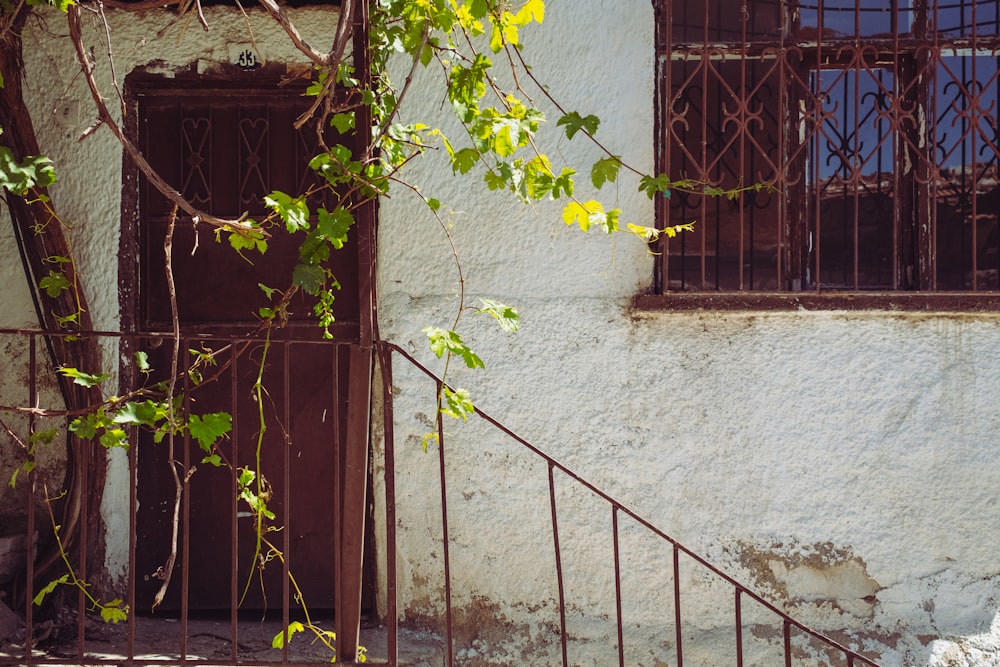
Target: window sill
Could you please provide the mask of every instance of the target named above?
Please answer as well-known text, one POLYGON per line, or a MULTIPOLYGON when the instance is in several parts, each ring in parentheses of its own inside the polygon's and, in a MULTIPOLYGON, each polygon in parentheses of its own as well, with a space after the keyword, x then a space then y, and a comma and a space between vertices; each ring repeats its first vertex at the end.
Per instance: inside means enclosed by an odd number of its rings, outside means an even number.
POLYGON ((922 292, 807 292, 789 293, 767 292, 672 292, 665 294, 641 294, 633 298, 633 308, 638 311, 686 311, 699 310, 732 311, 748 310, 761 311, 791 311, 868 310, 898 312, 959 312, 972 313, 1000 311, 1000 292, 922 292))

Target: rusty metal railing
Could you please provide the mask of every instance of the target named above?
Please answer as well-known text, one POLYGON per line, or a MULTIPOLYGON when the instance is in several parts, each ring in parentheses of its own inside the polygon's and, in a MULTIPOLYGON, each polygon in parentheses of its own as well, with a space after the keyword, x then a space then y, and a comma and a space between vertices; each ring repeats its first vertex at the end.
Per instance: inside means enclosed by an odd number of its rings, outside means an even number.
POLYGON ((182 360, 175 378, 178 416, 230 413, 233 430, 209 452, 198 446, 189 428, 175 435, 174 463, 166 455, 168 436, 138 429, 122 418, 129 448, 106 450, 97 443, 104 431, 86 441, 70 435, 67 426, 85 410, 66 410, 56 372, 44 351, 52 340, 84 336, 105 349, 105 360, 122 360, 120 368, 78 368, 89 375, 110 374, 102 382, 104 398, 127 397, 138 404, 163 392, 156 382, 168 380, 173 340, 169 333, 0 331, 5 370, 0 389, 0 443, 3 447, 4 488, 16 468, 19 479, 6 493, 0 534, 23 535, 22 566, 5 582, 0 571, 0 601, 21 616, 23 625, 12 637, 0 637, 0 665, 139 665, 328 664, 335 648, 296 638, 275 642, 291 624, 307 621, 303 606, 308 603, 313 624, 325 631, 338 630, 337 651, 352 657, 358 629, 357 610, 334 617, 333 610, 374 604, 360 594, 364 516, 348 508, 347 495, 365 499, 370 355, 350 340, 322 341, 309 332, 292 327, 266 337, 186 333, 177 341, 182 360), (262 537, 277 548, 255 546, 256 518, 242 492, 247 489, 275 515, 264 523, 262 537), (130 610, 122 622, 104 624, 96 600, 111 610, 130 610), (253 470, 263 485, 240 483, 241 470, 253 470), (173 577, 160 603, 154 603, 168 569, 173 577), (177 528, 176 558, 170 564, 172 522, 177 528), (363 406, 363 415, 348 414, 348 402, 363 406), (116 583, 101 575, 114 575, 115 565, 125 569, 116 583), (175 468, 182 492, 178 497, 170 470, 175 468), (132 360, 135 352, 145 353, 142 368, 132 360), (348 479, 347 468, 363 472, 359 479, 348 479), (263 378, 267 388, 255 392, 255 380, 263 378), (128 391, 144 385, 147 391, 130 395, 128 391), (44 592, 42 607, 32 601, 44 592))
MULTIPOLYGON (((739 667, 744 664, 743 616, 746 602, 751 601, 771 614, 781 626, 781 651, 785 666, 792 666, 796 633, 814 640, 826 654, 827 664, 838 664, 829 654, 841 656, 841 663, 851 667, 858 665, 878 665, 873 659, 811 628, 721 570, 640 515, 482 410, 477 408, 476 416, 520 447, 523 452, 543 462, 547 472, 547 499, 555 558, 550 563, 556 574, 559 617, 559 655, 563 667, 575 664, 571 658, 571 636, 567 623, 568 604, 560 534, 560 515, 556 491, 557 476, 569 480, 594 496, 611 511, 611 534, 606 537, 613 547, 615 633, 619 666, 626 665, 623 618, 622 569, 620 554, 620 522, 625 517, 670 547, 673 586, 674 659, 678 667, 684 665, 684 607, 680 571, 685 560, 731 588, 733 644, 731 660, 739 667)), ((453 578, 451 570, 446 462, 446 434, 439 419, 437 424, 441 512, 445 607, 445 641, 448 666, 456 665, 452 598, 453 578)), ((398 346, 384 342, 380 346, 380 361, 389 373, 385 379, 386 406, 390 406, 392 379, 390 357, 394 353, 419 370, 441 391, 442 379, 398 346)), ((386 416, 387 457, 391 449, 392 437, 391 410, 386 416)), ((795 656, 794 664, 810 664, 795 656)), ((395 586, 394 571, 391 580, 395 586)))
MULTIPOLYGON (((23 330, 0 330, 0 345, 8 361, 7 383, 0 386, 0 417, 15 467, 30 459, 38 466, 23 469, 12 497, 23 506, 21 514, 7 520, 24 526, 25 544, 23 568, 14 581, 0 581, 4 602, 24 619, 21 634, 0 643, 0 665, 327 665, 332 653, 295 637, 274 649, 270 642, 292 623, 305 620, 293 585, 300 583, 313 610, 312 620, 349 638, 357 629, 357 617, 347 612, 332 618, 332 608, 345 609, 364 574, 345 546, 345 533, 364 533, 352 513, 337 498, 352 493, 344 471, 353 465, 342 444, 358 437, 367 449, 367 427, 360 437, 348 415, 328 421, 322 406, 337 406, 351 389, 349 372, 362 369, 351 344, 273 336, 270 342, 275 362, 264 370, 271 382, 267 443, 276 457, 259 470, 267 470, 277 531, 265 534, 279 544, 283 557, 258 574, 257 587, 272 594, 267 603, 243 589, 258 563, 248 558, 249 518, 239 494, 237 466, 252 459, 259 426, 247 416, 245 376, 260 373, 259 339, 186 334, 180 349, 214 350, 218 365, 204 368, 199 391, 189 373, 178 379, 185 392, 184 414, 202 414, 221 405, 234 415, 233 433, 217 450, 234 466, 209 470, 187 432, 178 444, 179 470, 190 476, 179 505, 180 529, 176 572, 164 605, 150 615, 149 602, 159 584, 150 563, 162 562, 165 542, 156 477, 144 477, 142 458, 162 456, 152 438, 128 449, 123 477, 128 487, 109 500, 127 513, 124 524, 96 526, 87 518, 100 513, 92 490, 117 488, 95 472, 109 468, 95 444, 69 439, 67 462, 46 465, 42 451, 13 451, 10 446, 54 426, 62 430, 73 416, 61 412, 59 389, 43 350, 47 339, 70 334, 23 330), (116 626, 93 621, 97 611, 84 590, 61 584, 41 608, 31 602, 47 583, 67 573, 67 563, 81 580, 108 565, 104 547, 124 546, 124 575, 119 594, 132 613, 116 626), (314 494, 306 501, 296 488, 302 422, 319 415, 318 424, 334 424, 325 431, 328 445, 336 454, 322 476, 332 482, 328 502, 314 494), (320 526, 320 548, 331 548, 329 567, 316 574, 300 519, 328 505, 333 518, 320 526), (295 362, 302 359, 334 380, 313 412, 299 408, 307 397, 295 394, 294 385, 309 373, 295 362), (54 550, 51 525, 58 525, 65 552, 54 550), (208 503, 217 516, 209 521, 198 509, 208 503), (59 502, 47 503, 41 481, 48 475, 47 495, 59 502), (223 598, 220 604, 205 603, 213 591, 223 598), (61 465, 71 471, 62 487, 61 465), (329 590, 330 579, 342 590, 329 590)), ((534 562, 554 575, 552 598, 559 610, 551 639, 556 663, 574 665, 575 638, 568 615, 575 603, 568 577, 564 539, 567 522, 574 518, 561 503, 556 486, 566 483, 595 499, 611 528, 604 538, 611 548, 605 570, 612 573, 614 631, 604 643, 614 645, 618 665, 630 664, 625 619, 631 607, 623 586, 622 536, 624 523, 667 548, 672 607, 662 620, 662 643, 672 643, 670 660, 681 667, 698 648, 685 631, 691 622, 691 595, 682 585, 682 572, 695 572, 728 589, 725 617, 732 632, 729 661, 741 666, 745 663, 748 604, 771 617, 778 630, 773 641, 787 666, 804 664, 802 655, 824 654, 827 664, 876 665, 873 659, 810 628, 718 568, 625 505, 480 409, 476 417, 510 444, 518 457, 545 468, 538 485, 541 495, 526 502, 546 505, 552 540, 551 556, 538 552, 534 562)), ((370 621, 380 614, 384 628, 374 639, 371 629, 361 633, 360 642, 368 645, 370 662, 393 666, 406 663, 407 644, 398 619, 409 612, 399 606, 397 523, 400 515, 397 500, 393 362, 398 356, 439 391, 443 381, 398 346, 382 342, 374 349, 382 372, 384 455, 384 520, 374 521, 384 533, 384 607, 366 603, 370 621)), ((437 464, 442 577, 441 662, 451 667, 467 660, 469 647, 459 643, 455 599, 467 593, 454 588, 467 575, 453 557, 453 511, 448 481, 459 472, 448 467, 450 437, 438 420, 437 464)), ((171 338, 165 334, 88 333, 118 359, 140 350, 164 350, 171 338)), ((476 533, 474 546, 486 550, 493 538, 485 531, 476 533)), ((87 591, 107 603, 96 581, 87 591)), ((351 652, 338 644, 341 663, 351 652)), ((131 444, 148 437, 131 431, 131 444)), ((117 370, 123 381, 130 374, 124 366, 117 370)), ((324 468, 309 458, 309 467, 324 468)))

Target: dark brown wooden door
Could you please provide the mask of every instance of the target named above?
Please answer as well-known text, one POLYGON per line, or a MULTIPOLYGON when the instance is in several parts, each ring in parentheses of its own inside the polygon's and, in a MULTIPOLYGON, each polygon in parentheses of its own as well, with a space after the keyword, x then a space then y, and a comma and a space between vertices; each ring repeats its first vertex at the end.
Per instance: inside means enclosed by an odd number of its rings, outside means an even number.
MULTIPOLYGON (((238 499, 237 476, 245 468, 263 476, 268 507, 275 515, 261 535, 279 550, 312 609, 335 607, 335 574, 345 442, 349 439, 347 400, 355 383, 369 384, 370 366, 355 363, 359 316, 357 243, 351 243, 335 257, 334 270, 343 287, 335 304, 337 341, 323 341, 309 318, 311 306, 302 296, 290 305, 290 323, 264 339, 254 315, 269 302, 260 286, 286 288, 297 258, 297 243, 275 236, 266 255, 235 253, 225 242, 217 243, 212 229, 180 219, 173 241, 172 263, 181 332, 180 362, 187 365, 199 353, 215 351, 215 363, 179 379, 190 415, 227 412, 233 415, 233 432, 219 449, 228 466, 216 467, 201 462, 205 455, 195 443, 177 439, 175 454, 180 475, 193 469, 182 504, 178 559, 163 609, 179 609, 185 596, 191 609, 281 609, 286 578, 282 561, 258 536, 250 506, 238 499)), ((305 163, 314 152, 315 134, 294 131, 292 122, 307 104, 297 93, 247 90, 143 89, 138 94, 139 144, 152 166, 192 202, 215 215, 263 217, 262 197, 275 189, 294 194, 304 191, 312 177, 305 163)), ((165 442, 156 443, 145 433, 138 449, 137 605, 147 611, 161 582, 153 574, 164 564, 169 550, 175 491, 165 442)), ((172 207, 147 183, 140 181, 139 203, 138 323, 144 331, 169 331, 171 307, 164 265, 163 241, 172 207)), ((150 356, 154 380, 170 375, 171 341, 139 343, 150 356)))

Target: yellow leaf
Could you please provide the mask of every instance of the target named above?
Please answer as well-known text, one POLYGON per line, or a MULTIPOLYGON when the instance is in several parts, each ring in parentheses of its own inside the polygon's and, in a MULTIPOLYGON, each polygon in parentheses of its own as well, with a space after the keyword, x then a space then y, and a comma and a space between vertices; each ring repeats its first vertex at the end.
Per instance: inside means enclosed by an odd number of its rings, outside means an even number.
POLYGON ((492 29, 490 43, 490 48, 494 53, 498 53, 503 47, 503 37, 501 29, 498 25, 494 24, 492 29))
POLYGON ((686 232, 694 232, 694 227, 695 221, 691 221, 693 222, 680 224, 669 227, 665 230, 671 238, 683 231, 686 232))
POLYGON ((589 224, 587 221, 587 216, 586 211, 583 206, 576 202, 571 202, 564 207, 563 215, 563 219, 566 225, 572 225, 578 221, 582 228, 585 232, 589 224))
POLYGON ((627 230, 638 236, 644 241, 648 243, 657 240, 661 231, 651 227, 637 225, 630 223, 627 226, 627 230))
POLYGON ((582 204, 578 202, 571 202, 564 208, 563 217, 565 224, 569 225, 578 224, 583 232, 588 231, 590 226, 593 222, 598 222, 605 217, 604 210, 600 202, 594 200, 590 200, 582 204))
POLYGON ((516 46, 519 44, 518 28, 516 24, 509 24, 504 26, 503 31, 503 36, 505 41, 510 44, 516 46))
POLYGON ((545 9, 544 0, 528 0, 517 13, 516 20, 519 25, 525 25, 533 19, 540 24, 543 22, 545 9))

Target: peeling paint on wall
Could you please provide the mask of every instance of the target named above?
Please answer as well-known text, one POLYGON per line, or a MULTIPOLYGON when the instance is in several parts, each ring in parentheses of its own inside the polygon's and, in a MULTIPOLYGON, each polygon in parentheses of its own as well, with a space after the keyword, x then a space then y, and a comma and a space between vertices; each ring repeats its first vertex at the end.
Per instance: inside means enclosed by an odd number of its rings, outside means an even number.
POLYGON ((877 594, 881 587, 868 573, 864 561, 848 548, 837 548, 831 542, 810 545, 785 545, 777 542, 765 550, 741 542, 737 548, 741 565, 751 573, 756 589, 766 587, 772 590, 786 607, 791 608, 805 604, 826 605, 860 618, 872 618, 877 600, 877 594))

